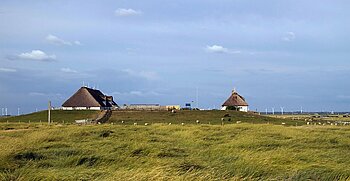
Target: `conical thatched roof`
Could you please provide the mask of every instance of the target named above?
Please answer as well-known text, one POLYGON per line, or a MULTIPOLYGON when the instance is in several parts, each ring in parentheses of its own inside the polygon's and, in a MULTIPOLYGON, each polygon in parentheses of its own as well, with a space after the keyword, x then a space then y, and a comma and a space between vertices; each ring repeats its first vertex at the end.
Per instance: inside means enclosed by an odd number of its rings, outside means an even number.
POLYGON ((88 88, 89 87, 81 87, 77 92, 66 101, 63 103, 62 107, 111 107, 115 106, 118 107, 118 105, 113 101, 113 97, 104 95, 100 90, 88 88))
POLYGON ((222 106, 248 106, 248 104, 242 96, 238 94, 235 90, 233 90, 231 96, 224 102, 222 106))

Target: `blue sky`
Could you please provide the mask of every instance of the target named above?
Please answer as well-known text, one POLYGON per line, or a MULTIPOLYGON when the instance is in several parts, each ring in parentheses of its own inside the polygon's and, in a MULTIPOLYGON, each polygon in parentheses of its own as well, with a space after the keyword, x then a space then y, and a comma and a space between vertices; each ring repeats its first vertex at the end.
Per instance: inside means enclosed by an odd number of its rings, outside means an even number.
POLYGON ((1 0, 0 8, 0 108, 7 107, 10 113, 16 114, 19 106, 22 112, 33 112, 36 108, 45 110, 48 100, 52 100, 54 106, 59 106, 84 83, 100 88, 107 95, 113 95, 118 104, 143 103, 180 104, 196 100, 196 88, 199 93, 199 107, 204 108, 218 108, 226 99, 234 87, 246 98, 252 110, 264 111, 273 107, 277 109, 282 106, 288 111, 300 110, 301 105, 305 111, 350 111, 350 85, 346 83, 350 77, 350 22, 350 3, 346 1, 287 1, 268 0, 264 1, 238 0, 152 0, 145 1, 127 0, 102 1, 82 0, 71 1, 61 0, 39 0, 33 1, 1 0))

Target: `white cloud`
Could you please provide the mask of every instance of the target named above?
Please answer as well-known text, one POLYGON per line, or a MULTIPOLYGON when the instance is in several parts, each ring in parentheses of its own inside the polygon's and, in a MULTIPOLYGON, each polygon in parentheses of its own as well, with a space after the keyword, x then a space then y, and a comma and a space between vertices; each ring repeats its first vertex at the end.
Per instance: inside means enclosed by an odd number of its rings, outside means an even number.
POLYGON ((56 36, 50 34, 44 39, 50 43, 58 45, 72 45, 72 43, 59 38, 56 36))
POLYGON ((131 76, 143 78, 149 80, 155 80, 159 79, 159 77, 157 73, 152 71, 136 71, 129 69, 123 69, 125 70, 121 70, 131 76))
POLYGON ((18 58, 23 59, 29 60, 46 61, 55 60, 56 58, 56 56, 54 55, 48 55, 44 52, 40 50, 32 50, 31 52, 27 53, 20 53, 22 54, 18 55, 18 58))
POLYGON ((289 41, 287 42, 294 41, 296 37, 296 36, 294 32, 286 32, 282 38, 283 41, 289 41))
POLYGON ((123 17, 129 16, 133 16, 143 14, 141 13, 143 12, 132 9, 128 9, 120 8, 116 10, 114 11, 116 12, 114 12, 116 16, 123 17))
POLYGON ((206 47, 207 51, 215 53, 227 53, 229 52, 227 48, 225 48, 222 46, 216 45, 212 45, 214 46, 208 46, 206 47))
POLYGON ((79 41, 74 41, 74 44, 77 45, 81 45, 83 44, 79 41))
POLYGON ((213 53, 223 53, 232 54, 236 54, 241 53, 241 51, 235 50, 231 50, 222 46, 218 45, 214 45, 210 46, 207 46, 206 49, 208 52, 213 53))
POLYGON ((0 72, 17 72, 17 70, 16 69, 6 68, 0 68, 0 72))
POLYGON ((75 41, 73 42, 67 41, 57 37, 57 36, 50 34, 48 35, 47 35, 45 39, 46 39, 46 41, 52 44, 59 45, 66 45, 70 46, 75 45, 82 45, 80 41, 75 41))
POLYGON ((69 73, 78 73, 78 71, 68 68, 62 68, 60 69, 62 72, 69 73))

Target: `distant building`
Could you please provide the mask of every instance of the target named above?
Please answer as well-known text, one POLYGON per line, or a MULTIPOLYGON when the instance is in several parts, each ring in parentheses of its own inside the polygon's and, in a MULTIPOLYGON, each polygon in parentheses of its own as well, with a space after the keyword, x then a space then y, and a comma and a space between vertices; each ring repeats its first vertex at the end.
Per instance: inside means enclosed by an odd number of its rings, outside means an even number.
POLYGON ((235 110, 244 112, 248 112, 248 106, 247 102, 246 102, 244 97, 240 95, 234 90, 233 90, 231 95, 223 104, 221 110, 235 110))
POLYGON ((158 104, 131 104, 129 105, 128 105, 124 107, 125 109, 136 110, 160 110, 161 108, 162 107, 158 104))
POLYGON ((103 94, 100 90, 90 88, 83 86, 85 87, 82 87, 73 95, 67 100, 63 103, 62 108, 64 110, 105 110, 119 108, 119 106, 114 101, 112 96, 108 96, 103 94))
POLYGON ((128 105, 126 105, 122 108, 124 109, 131 110, 180 110, 180 105, 170 105, 162 106, 159 104, 132 104, 128 105))

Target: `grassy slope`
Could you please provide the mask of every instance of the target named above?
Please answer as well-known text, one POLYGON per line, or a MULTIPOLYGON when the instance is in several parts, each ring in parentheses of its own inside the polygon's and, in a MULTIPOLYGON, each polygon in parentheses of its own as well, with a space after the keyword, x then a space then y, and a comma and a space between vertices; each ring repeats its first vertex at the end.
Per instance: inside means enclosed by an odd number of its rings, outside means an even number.
MULTIPOLYGON (((57 122, 62 123, 63 121, 66 123, 71 123, 75 121, 73 120, 84 119, 89 119, 96 118, 99 111, 73 111, 53 110, 55 111, 51 111, 51 119, 53 122, 57 122)), ((47 111, 39 111, 41 112, 37 112, 29 114, 19 116, 15 116, 4 118, 0 118, 0 122, 8 122, 6 121, 13 122, 38 122, 42 121, 43 122, 47 122, 48 116, 48 115, 47 111)))
MULTIPOLYGON (((283 121, 287 125, 300 125, 305 124, 305 121, 300 120, 296 120, 277 118, 273 118, 264 116, 260 116, 255 114, 233 111, 179 111, 175 113, 168 111, 113 111, 112 116, 109 121, 116 124, 122 124, 122 120, 125 124, 131 125, 135 123, 141 124, 148 123, 150 124, 155 123, 166 123, 179 124, 183 123, 190 124, 196 124, 196 120, 198 120, 203 124, 221 124, 221 117, 222 119, 226 113, 230 117, 225 117, 224 124, 230 124, 235 123, 239 121, 247 123, 262 123, 281 124, 283 121)), ((99 111, 70 111, 56 110, 52 111, 51 118, 54 122, 59 123, 65 122, 66 123, 72 123, 78 119, 91 119, 96 118, 99 111)), ((8 122, 12 123, 25 122, 25 123, 32 122, 38 122, 42 121, 44 124, 47 120, 47 111, 42 111, 40 112, 24 115, 5 118, 0 118, 0 122, 8 122)))
POLYGON ((278 125, 256 124, 234 124, 222 126, 216 125, 175 125, 157 124, 149 126, 114 125, 77 126, 73 125, 55 126, 45 126, 39 124, 28 129, 0 131, 0 179, 5 180, 17 179, 32 180, 38 179, 57 180, 162 180, 206 180, 243 179, 294 179, 303 180, 310 179, 333 180, 350 178, 349 158, 350 154, 350 129, 346 127, 315 126, 305 127, 286 127, 278 125))
POLYGON ((124 124, 128 124, 130 125, 136 123, 142 124, 147 123, 166 123, 179 124, 183 123, 190 124, 196 124, 196 120, 198 120, 203 124, 221 124, 221 119, 226 114, 230 115, 230 117, 225 117, 224 124, 230 124, 235 123, 239 121, 247 123, 256 123, 263 124, 267 123, 276 124, 281 124, 283 121, 287 125, 300 125, 305 124, 305 121, 300 121, 288 119, 277 118, 273 118, 264 116, 260 116, 256 114, 248 113, 233 111, 179 111, 174 113, 167 111, 114 111, 109 121, 117 124, 121 124, 124 120, 124 124))

